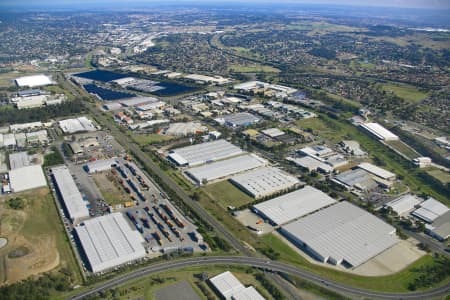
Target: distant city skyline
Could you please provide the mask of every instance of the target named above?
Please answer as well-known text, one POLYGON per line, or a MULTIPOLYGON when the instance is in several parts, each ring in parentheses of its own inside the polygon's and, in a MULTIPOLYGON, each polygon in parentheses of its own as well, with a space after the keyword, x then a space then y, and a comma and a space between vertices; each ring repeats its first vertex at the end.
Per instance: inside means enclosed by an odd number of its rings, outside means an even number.
MULTIPOLYGON (((135 4, 174 4, 181 4, 185 3, 194 4, 213 4, 228 3, 232 4, 261 3, 269 3, 274 4, 274 1, 264 0, 245 0, 241 1, 235 0, 212 0, 208 1, 204 0, 197 1, 187 0, 181 0, 175 1, 171 0, 167 1, 159 0, 132 0, 132 1, 116 0, 59 0, 56 4, 54 0, 44 0, 39 2, 27 0, 4 0, 0 2, 0 6, 24 6, 28 5, 33 6, 62 6, 69 5, 74 6, 78 4, 86 5, 107 4, 111 5, 118 4, 122 6, 126 4, 134 5, 135 4)), ((344 5, 350 5, 375 7, 400 7, 409 8, 450 9, 450 0, 382 0, 372 1, 350 0, 281 0, 276 3, 289 4, 321 4, 344 5)))

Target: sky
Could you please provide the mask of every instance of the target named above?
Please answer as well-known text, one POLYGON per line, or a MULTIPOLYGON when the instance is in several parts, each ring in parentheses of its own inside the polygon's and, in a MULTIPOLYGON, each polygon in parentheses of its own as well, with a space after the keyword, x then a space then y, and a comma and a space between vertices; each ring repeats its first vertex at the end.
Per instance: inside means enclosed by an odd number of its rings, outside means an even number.
POLYGON ((25 5, 38 6, 44 5, 47 6, 56 5, 58 6, 82 4, 89 4, 91 5, 95 3, 104 4, 111 4, 115 3, 119 4, 134 3, 147 3, 151 4, 172 2, 180 4, 185 3, 255 3, 262 2, 275 4, 276 3, 296 3, 300 4, 304 3, 313 4, 331 4, 348 5, 369 6, 392 7, 419 8, 442 9, 450 9, 450 0, 368 0, 280 0, 276 1, 262 0, 203 0, 199 1, 189 0, 168 1, 160 0, 133 0, 129 1, 123 0, 0 0, 0 6, 27 6, 25 5))

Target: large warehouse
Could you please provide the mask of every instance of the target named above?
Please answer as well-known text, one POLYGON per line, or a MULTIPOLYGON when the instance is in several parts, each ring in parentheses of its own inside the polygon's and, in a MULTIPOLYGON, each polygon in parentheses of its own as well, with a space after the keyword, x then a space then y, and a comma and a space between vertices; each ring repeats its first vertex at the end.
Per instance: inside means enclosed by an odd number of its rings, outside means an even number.
POLYGON ((69 216, 73 223, 78 223, 82 219, 89 217, 89 211, 83 198, 69 170, 66 166, 59 166, 51 169, 52 174, 56 189, 59 197, 62 201, 67 212, 69 216))
POLYGON ((320 209, 335 203, 336 201, 321 191, 311 186, 307 186, 302 189, 284 195, 258 204, 253 207, 253 210, 258 214, 270 220, 274 225, 282 225, 320 209))
POLYGON ((218 141, 209 142, 172 150, 168 156, 168 159, 174 162, 179 166, 193 166, 200 165, 205 163, 227 158, 238 155, 244 152, 238 147, 230 143, 225 140, 216 140, 218 141))
POLYGON ((248 154, 236 157, 193 168, 188 169, 185 173, 200 186, 204 181, 209 182, 220 179, 223 179, 229 176, 242 172, 257 168, 263 166, 267 164, 266 160, 256 155, 252 154, 248 154))
POLYGON ((62 120, 58 122, 61 129, 64 133, 73 134, 73 133, 82 132, 95 131, 97 130, 95 126, 92 121, 85 117, 78 117, 80 118, 72 119, 68 119, 62 120))
POLYGON ((47 186, 47 182, 41 166, 39 165, 31 165, 11 170, 9 173, 9 177, 11 189, 12 192, 19 192, 31 189, 47 186))
POLYGON ((255 288, 251 286, 246 287, 229 271, 227 271, 209 279, 216 291, 220 294, 223 299, 244 300, 264 300, 265 298, 260 295, 255 288))
POLYGON ((390 141, 399 140, 399 137, 390 131, 379 124, 377 123, 364 123, 360 125, 360 126, 371 134, 373 135, 380 140, 386 141, 390 141))
POLYGON ((85 221, 81 226, 75 227, 76 232, 92 271, 95 273, 107 270, 125 263, 145 257, 146 253, 145 249, 143 245, 144 241, 142 237, 138 231, 133 231, 121 213, 114 213, 85 221))
POLYGON ((281 231, 291 242, 305 250, 320 261, 347 267, 356 267, 393 246, 398 242, 395 228, 379 219, 366 211, 354 205, 344 201, 305 217, 282 227, 281 231))
POLYGON ((257 199, 267 196, 269 196, 282 191, 286 191, 299 185, 300 181, 295 177, 286 173, 279 169, 274 167, 264 167, 235 176, 230 181, 251 196, 257 199))
POLYGON ((412 212, 411 214, 416 217, 419 218, 428 223, 433 223, 436 219, 445 214, 450 210, 447 206, 440 202, 432 198, 429 198, 429 199, 421 203, 419 208, 412 212))
POLYGON ((17 85, 17 86, 22 87, 30 87, 30 88, 54 84, 51 79, 48 76, 41 74, 37 75, 27 76, 16 78, 15 81, 17 85))

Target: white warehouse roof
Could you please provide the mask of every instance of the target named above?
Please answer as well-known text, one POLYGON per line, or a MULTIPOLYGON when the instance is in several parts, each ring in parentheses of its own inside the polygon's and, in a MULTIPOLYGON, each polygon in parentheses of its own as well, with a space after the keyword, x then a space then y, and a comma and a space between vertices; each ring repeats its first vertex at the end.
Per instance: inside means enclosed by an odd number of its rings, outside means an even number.
POLYGON ((199 167, 193 168, 186 170, 186 174, 198 183, 201 184, 204 178, 209 182, 215 180, 223 178, 242 172, 266 165, 267 161, 259 156, 251 154, 244 155, 204 165, 199 167))
POLYGON ((210 279, 210 282, 221 295, 224 299, 243 300, 265 300, 252 286, 246 288, 229 270, 210 279))
POLYGON ((321 191, 311 186, 305 186, 304 188, 287 194, 255 205, 254 208, 257 212, 262 214, 276 224, 281 225, 289 222, 298 218, 335 203, 336 201, 321 191))
POLYGON ((387 203, 385 206, 391 207, 393 211, 394 211, 400 216, 405 214, 411 211, 415 208, 416 205, 421 204, 422 200, 416 196, 411 194, 406 194, 387 203))
POLYGON ((144 241, 139 232, 132 230, 121 213, 114 213, 85 221, 83 226, 77 226, 75 229, 92 270, 94 273, 106 270, 122 264, 142 258, 147 254, 142 244, 144 241))
POLYGON ((443 215, 449 211, 449 208, 445 205, 438 201, 432 198, 429 198, 429 199, 425 201, 420 204, 420 208, 412 212, 412 216, 413 215, 427 222, 427 223, 431 223, 439 217, 443 215))
POLYGON ((48 85, 54 84, 53 83, 49 77, 45 75, 41 74, 37 75, 27 76, 16 78, 15 80, 16 84, 20 87, 32 87, 30 88, 48 85))
POLYGON ((358 266, 396 244, 398 240, 395 233, 395 228, 379 219, 366 211, 354 205, 344 201, 317 212, 287 225, 282 228, 282 233, 286 234, 290 240, 301 245, 306 245, 307 248, 315 257, 324 262, 328 261, 335 264, 340 264, 345 261, 354 267, 358 266))
POLYGON ((369 132, 379 139, 382 140, 390 141, 395 140, 399 140, 399 137, 390 131, 379 124, 377 123, 364 123, 360 125, 362 127, 369 132))
POLYGON ((14 192, 19 192, 40 187, 44 187, 48 185, 44 174, 42 169, 40 165, 31 165, 12 170, 9 173, 9 177, 11 189, 14 192))
POLYGON ((77 223, 79 219, 89 217, 89 211, 83 198, 69 170, 66 166, 61 166, 57 167, 53 167, 51 170, 53 175, 53 178, 61 199, 63 201, 70 218, 74 223, 77 223))
POLYGON ((92 122, 92 121, 85 117, 78 117, 80 118, 68 119, 62 120, 58 122, 61 129, 64 133, 69 133, 69 134, 86 131, 96 131, 96 128, 92 122))
POLYGON ((295 177, 275 167, 264 167, 235 176, 230 181, 235 184, 256 199, 266 196, 268 196, 281 191, 291 189, 301 182, 295 177))
POLYGON ((364 163, 359 164, 358 167, 374 175, 386 180, 390 180, 395 179, 396 175, 393 173, 374 165, 373 164, 364 162, 364 163))
POLYGON ((216 140, 218 141, 209 142, 176 149, 171 151, 168 157, 174 161, 179 165, 183 166, 184 165, 194 166, 217 160, 223 159, 238 155, 244 152, 238 147, 230 143, 225 140, 216 140))

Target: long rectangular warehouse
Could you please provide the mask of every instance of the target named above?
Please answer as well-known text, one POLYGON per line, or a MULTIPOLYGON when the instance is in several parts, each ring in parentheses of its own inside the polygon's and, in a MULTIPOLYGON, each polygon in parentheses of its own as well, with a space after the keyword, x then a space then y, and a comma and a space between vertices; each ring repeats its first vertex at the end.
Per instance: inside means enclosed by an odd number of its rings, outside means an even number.
POLYGON ((230 143, 225 140, 216 140, 218 141, 209 142, 172 150, 168 156, 168 159, 174 162, 179 166, 193 166, 200 165, 206 163, 239 155, 244 152, 238 147, 230 143))
POLYGON ((373 135, 378 139, 388 141, 399 140, 399 137, 384 127, 377 123, 364 123, 360 125, 360 126, 367 131, 373 135))
POLYGON ((295 187, 300 184, 300 181, 295 177, 275 167, 264 167, 235 176, 231 178, 231 182, 256 199, 263 198, 261 197, 269 196, 282 191, 286 191, 295 187))
POLYGON ((304 188, 287 194, 255 205, 253 209, 255 212, 270 220, 273 224, 280 225, 285 224, 327 206, 335 203, 336 201, 321 191, 311 186, 305 186, 304 188))
POLYGON ((89 211, 83 198, 69 170, 66 166, 59 166, 51 169, 52 175, 55 185, 57 191, 60 198, 63 202, 65 209, 73 223, 77 223, 81 219, 89 217, 89 211))
POLYGON ((85 221, 84 225, 75 227, 76 232, 88 261, 92 271, 95 273, 107 270, 125 263, 145 257, 146 253, 145 249, 143 245, 144 241, 138 231, 133 231, 121 213, 114 213, 85 221))
POLYGON ((199 185, 212 181, 225 178, 232 175, 266 165, 267 161, 259 156, 251 154, 244 155, 216 162, 202 166, 186 170, 185 174, 195 181, 199 185))
POLYGON ((305 250, 320 261, 335 264, 340 264, 347 267, 356 267, 393 246, 398 242, 394 227, 386 223, 364 210, 348 202, 344 201, 305 217, 282 227, 281 231, 291 242, 305 250))

